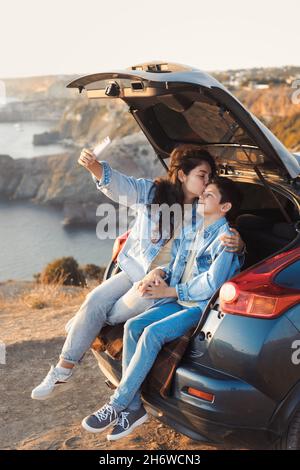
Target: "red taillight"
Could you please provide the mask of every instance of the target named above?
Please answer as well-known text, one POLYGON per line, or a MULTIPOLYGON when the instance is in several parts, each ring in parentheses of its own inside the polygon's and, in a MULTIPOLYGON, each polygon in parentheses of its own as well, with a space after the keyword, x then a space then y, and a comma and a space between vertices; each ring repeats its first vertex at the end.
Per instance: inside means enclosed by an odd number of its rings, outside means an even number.
POLYGON ((115 261, 119 253, 127 239, 129 235, 130 231, 128 231, 126 232, 117 238, 116 239, 113 246, 112 255, 112 260, 115 261))
POLYGON ((191 395, 202 399, 206 401, 213 402, 215 398, 215 396, 214 395, 197 389, 190 387, 188 387, 187 392, 187 393, 191 395))
POLYGON ((220 291, 220 296, 226 303, 230 303, 234 302, 237 298, 239 294, 239 290, 237 285, 232 282, 226 282, 222 287, 220 291))
MULTIPOLYGON (((231 301, 226 301, 220 290, 220 304, 222 311, 235 314, 241 314, 258 317, 264 317, 277 316, 290 305, 290 300, 292 300, 292 304, 296 303, 294 298, 280 299, 278 291, 276 296, 256 294, 246 291, 240 291, 235 300, 231 301)), ((300 301, 299 293, 298 293, 297 297, 300 301)), ((226 284, 224 284, 224 288, 226 289, 226 284)))
POLYGON ((263 318, 273 318, 278 316, 292 306, 300 302, 300 290, 292 289, 278 285, 274 283, 274 278, 280 271, 294 262, 300 259, 300 249, 298 248, 288 252, 282 253, 262 263, 254 269, 238 275, 231 281, 224 284, 220 290, 220 306, 222 311, 233 314, 247 315, 247 316, 263 318))

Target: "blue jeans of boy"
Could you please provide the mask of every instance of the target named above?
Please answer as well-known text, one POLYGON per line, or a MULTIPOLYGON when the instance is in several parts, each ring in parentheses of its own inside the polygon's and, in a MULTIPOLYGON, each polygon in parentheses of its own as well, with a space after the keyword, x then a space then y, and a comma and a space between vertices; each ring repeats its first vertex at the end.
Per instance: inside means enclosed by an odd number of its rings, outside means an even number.
POLYGON ((122 370, 122 379, 118 387, 115 391, 110 400, 110 404, 119 412, 127 408, 132 410, 136 410, 141 406, 140 391, 140 387, 150 370, 159 352, 165 343, 169 342, 183 335, 191 328, 197 325, 202 312, 199 306, 187 308, 174 301, 169 303, 153 308, 127 321, 124 328, 122 370))

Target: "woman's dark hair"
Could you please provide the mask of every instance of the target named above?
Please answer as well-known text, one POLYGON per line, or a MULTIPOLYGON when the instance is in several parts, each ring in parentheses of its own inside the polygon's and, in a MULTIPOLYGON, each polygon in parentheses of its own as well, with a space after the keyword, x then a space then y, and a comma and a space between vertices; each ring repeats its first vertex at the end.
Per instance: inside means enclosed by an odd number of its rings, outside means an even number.
MULTIPOLYGON (((167 176, 158 178, 154 182, 154 195, 151 203, 160 206, 164 203, 170 207, 174 204, 180 204, 182 211, 182 216, 184 209, 184 194, 181 183, 178 177, 179 170, 181 170, 187 175, 196 167, 203 162, 205 162, 209 164, 211 168, 211 177, 214 177, 216 173, 216 165, 213 158, 208 151, 202 149, 194 145, 180 145, 173 150, 170 156, 170 162, 167 176)), ((151 241, 158 242, 162 237, 162 216, 160 213, 158 231, 159 237, 151 241)), ((173 214, 171 214, 170 227, 170 238, 172 238, 174 234, 174 225, 173 214)))

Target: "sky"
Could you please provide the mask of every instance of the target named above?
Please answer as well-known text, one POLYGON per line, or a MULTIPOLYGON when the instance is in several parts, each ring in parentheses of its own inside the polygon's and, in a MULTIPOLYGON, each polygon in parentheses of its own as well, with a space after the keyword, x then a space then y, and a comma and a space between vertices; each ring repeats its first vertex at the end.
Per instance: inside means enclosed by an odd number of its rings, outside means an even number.
POLYGON ((276 2, 269 0, 213 0, 115 0, 85 0, 81 3, 74 0, 0 0, 1 11, 0 42, 0 78, 56 74, 83 74, 120 69, 142 62, 161 60, 191 65, 207 71, 243 68, 291 65, 300 65, 300 0, 288 0, 276 2))

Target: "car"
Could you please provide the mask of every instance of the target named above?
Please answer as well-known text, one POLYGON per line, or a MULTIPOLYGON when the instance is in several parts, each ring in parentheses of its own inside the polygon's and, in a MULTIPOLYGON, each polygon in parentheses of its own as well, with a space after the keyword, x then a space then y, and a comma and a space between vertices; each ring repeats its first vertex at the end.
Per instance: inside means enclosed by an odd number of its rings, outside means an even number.
MULTIPOLYGON (((241 272, 214 293, 195 330, 187 349, 174 374, 170 393, 167 398, 143 388, 143 399, 152 413, 173 428, 193 439, 231 447, 291 449, 300 449, 300 193, 300 157, 287 150, 282 143, 218 81, 208 74, 192 67, 164 62, 150 62, 133 66, 126 70, 88 75, 73 80, 68 86, 85 92, 89 98, 123 100, 153 148, 165 169, 173 147, 184 143, 195 144, 208 150, 214 157, 221 176, 236 181, 244 196, 242 207, 234 223, 246 243, 247 250, 245 263, 241 272)), ((121 377, 121 361, 108 353, 93 351, 110 387, 117 386, 121 377)), ((126 239, 126 234, 116 239, 111 262, 106 272, 107 278, 118 271, 116 258, 126 239)))

